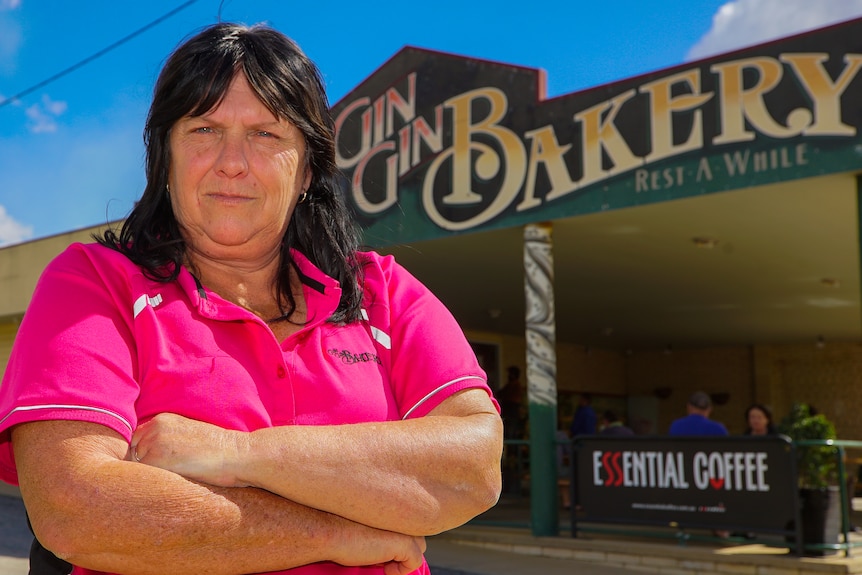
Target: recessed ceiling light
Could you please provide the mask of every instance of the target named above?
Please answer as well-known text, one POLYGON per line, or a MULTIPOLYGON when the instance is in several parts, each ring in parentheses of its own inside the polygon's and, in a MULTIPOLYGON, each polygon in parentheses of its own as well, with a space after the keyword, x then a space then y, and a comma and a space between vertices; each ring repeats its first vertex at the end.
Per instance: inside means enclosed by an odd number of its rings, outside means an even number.
POLYGON ((718 239, 702 236, 698 237, 695 237, 691 240, 696 247, 704 249, 712 249, 716 247, 719 243, 718 239))

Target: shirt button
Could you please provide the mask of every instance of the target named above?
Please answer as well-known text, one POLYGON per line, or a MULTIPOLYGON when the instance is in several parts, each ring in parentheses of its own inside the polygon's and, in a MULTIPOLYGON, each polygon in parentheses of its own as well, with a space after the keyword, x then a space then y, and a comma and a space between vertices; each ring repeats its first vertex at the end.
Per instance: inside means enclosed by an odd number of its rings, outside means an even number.
POLYGON ((284 378, 286 374, 285 368, 283 366, 279 365, 277 368, 277 377, 280 378, 284 378))

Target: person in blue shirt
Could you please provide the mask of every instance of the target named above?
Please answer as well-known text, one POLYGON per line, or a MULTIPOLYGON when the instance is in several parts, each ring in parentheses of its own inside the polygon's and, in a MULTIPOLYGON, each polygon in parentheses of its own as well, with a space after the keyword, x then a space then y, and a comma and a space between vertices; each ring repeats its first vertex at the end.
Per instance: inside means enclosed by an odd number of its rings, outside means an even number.
POLYGON ((712 402, 709 395, 699 390, 691 394, 686 405, 687 415, 672 422, 668 434, 678 436, 729 436, 727 429, 722 423, 709 419, 712 408, 712 402))
POLYGON ((579 404, 574 414, 570 429, 570 437, 574 438, 579 435, 590 435, 596 433, 597 417, 596 413, 591 405, 591 398, 590 394, 582 393, 579 399, 579 404))

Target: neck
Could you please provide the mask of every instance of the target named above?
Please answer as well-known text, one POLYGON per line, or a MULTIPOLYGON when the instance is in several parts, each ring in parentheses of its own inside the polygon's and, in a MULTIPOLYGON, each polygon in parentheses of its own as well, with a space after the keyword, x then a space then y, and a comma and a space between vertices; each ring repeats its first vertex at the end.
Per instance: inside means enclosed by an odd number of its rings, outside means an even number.
MULTIPOLYGON (((192 274, 198 278, 202 285, 226 300, 246 309, 267 322, 280 317, 287 306, 285 299, 276 289, 277 277, 280 266, 280 257, 272 257, 256 263, 248 262, 226 262, 203 257, 198 254, 190 253, 187 257, 186 265, 192 274)), ((297 312, 304 309, 301 283, 297 275, 291 269, 290 284, 296 307, 290 319, 297 320, 297 312)))

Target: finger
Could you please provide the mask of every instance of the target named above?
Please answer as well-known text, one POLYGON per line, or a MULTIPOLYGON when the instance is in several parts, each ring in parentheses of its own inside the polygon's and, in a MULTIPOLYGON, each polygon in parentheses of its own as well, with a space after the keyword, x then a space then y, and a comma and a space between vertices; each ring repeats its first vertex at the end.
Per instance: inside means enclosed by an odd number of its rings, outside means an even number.
MULTIPOLYGON (((414 572, 421 567, 424 562, 424 557, 422 552, 414 554, 410 554, 403 556, 400 560, 396 559, 392 561, 388 562, 384 565, 384 573, 387 575, 407 575, 414 572)), ((420 548, 424 548, 424 537, 413 537, 414 541, 417 545, 416 552, 420 548)))
POLYGON ((142 462, 143 455, 140 450, 140 443, 136 444, 132 444, 130 447, 131 459, 138 463, 142 462))
POLYGON ((132 445, 136 445, 141 439, 145 433, 146 430, 153 420, 152 419, 142 423, 139 423, 132 436, 132 445))

